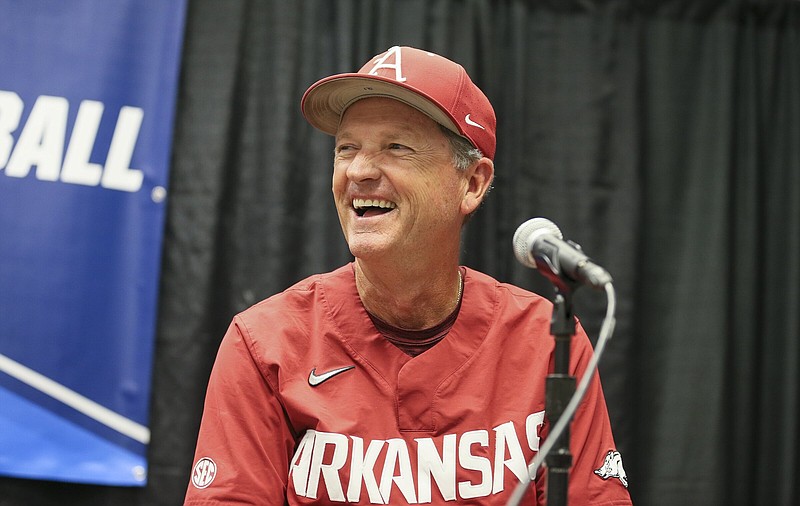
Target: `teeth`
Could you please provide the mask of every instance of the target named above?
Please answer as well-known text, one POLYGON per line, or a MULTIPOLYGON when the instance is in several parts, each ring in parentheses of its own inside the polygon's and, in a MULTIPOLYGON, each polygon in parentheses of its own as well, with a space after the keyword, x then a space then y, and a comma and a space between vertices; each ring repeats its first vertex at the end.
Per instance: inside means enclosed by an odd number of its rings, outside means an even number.
POLYGON ((353 199, 353 204, 354 208, 358 209, 362 209, 372 207, 376 207, 388 209, 394 209, 396 206, 396 204, 392 202, 383 200, 359 199, 353 199))

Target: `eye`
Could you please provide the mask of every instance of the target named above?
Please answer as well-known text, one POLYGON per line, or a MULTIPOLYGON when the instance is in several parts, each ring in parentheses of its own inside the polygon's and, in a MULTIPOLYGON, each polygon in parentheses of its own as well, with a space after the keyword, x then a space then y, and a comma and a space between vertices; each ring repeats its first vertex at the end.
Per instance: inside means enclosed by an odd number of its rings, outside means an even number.
POLYGON ((334 154, 337 155, 346 155, 351 152, 353 152, 356 148, 354 145, 350 144, 340 144, 342 145, 337 145, 334 150, 334 154))
POLYGON ((397 143, 389 143, 388 145, 388 149, 392 151, 404 151, 409 152, 413 150, 409 147, 405 145, 397 143))

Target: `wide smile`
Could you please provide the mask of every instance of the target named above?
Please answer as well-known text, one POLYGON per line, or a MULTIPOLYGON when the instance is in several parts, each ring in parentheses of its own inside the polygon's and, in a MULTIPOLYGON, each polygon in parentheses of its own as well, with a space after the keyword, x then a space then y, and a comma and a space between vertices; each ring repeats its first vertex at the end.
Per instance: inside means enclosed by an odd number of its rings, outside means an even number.
POLYGON ((397 206, 395 203, 390 201, 377 199, 369 199, 355 198, 352 202, 353 207, 358 217, 367 218, 383 215, 394 210, 397 206))

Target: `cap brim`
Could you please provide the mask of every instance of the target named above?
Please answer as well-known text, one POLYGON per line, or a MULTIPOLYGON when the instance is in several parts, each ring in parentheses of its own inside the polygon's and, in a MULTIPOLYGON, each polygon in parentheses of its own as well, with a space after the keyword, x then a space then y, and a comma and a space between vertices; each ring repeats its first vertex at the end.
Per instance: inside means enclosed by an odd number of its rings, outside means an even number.
POLYGON ((415 108, 455 133, 462 135, 452 117, 429 96, 415 89, 391 79, 365 74, 352 73, 334 75, 319 81, 310 87, 304 95, 301 104, 302 113, 312 126, 330 135, 335 135, 343 112, 356 101, 368 97, 386 97, 395 99, 415 108))

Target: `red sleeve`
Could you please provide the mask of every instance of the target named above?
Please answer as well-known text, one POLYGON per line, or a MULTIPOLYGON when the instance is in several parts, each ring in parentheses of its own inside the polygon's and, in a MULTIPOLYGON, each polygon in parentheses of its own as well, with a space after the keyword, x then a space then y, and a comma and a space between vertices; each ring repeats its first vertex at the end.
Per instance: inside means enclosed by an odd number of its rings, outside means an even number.
POLYGON ((260 369, 246 328, 237 317, 229 328, 221 344, 211 375, 206 395, 204 411, 196 447, 195 462, 184 505, 251 504, 284 504, 287 484, 289 463, 295 443, 295 439, 273 385, 260 369))
MULTIPOLYGON (((568 500, 569 504, 602 505, 606 506, 630 505, 631 501, 627 488, 627 480, 620 456, 615 445, 599 375, 596 370, 571 425, 570 450, 573 456, 573 466, 570 471, 569 481, 568 500)), ((572 372, 579 383, 593 352, 591 345, 582 328, 574 338, 571 354, 572 372)))

